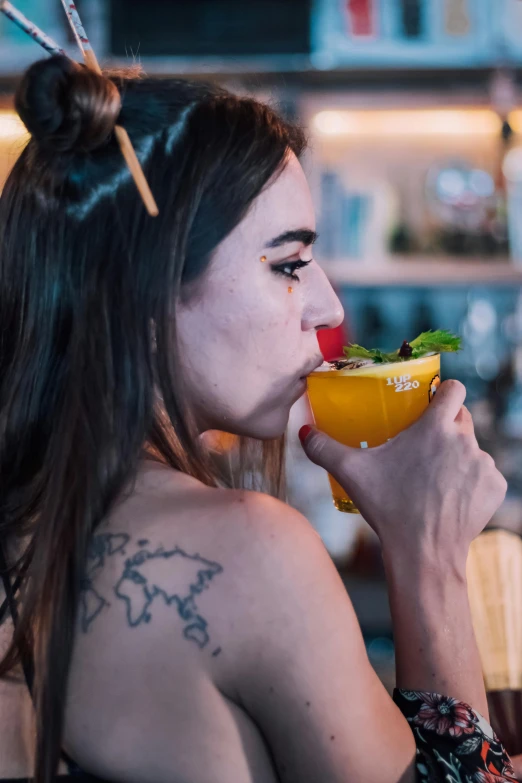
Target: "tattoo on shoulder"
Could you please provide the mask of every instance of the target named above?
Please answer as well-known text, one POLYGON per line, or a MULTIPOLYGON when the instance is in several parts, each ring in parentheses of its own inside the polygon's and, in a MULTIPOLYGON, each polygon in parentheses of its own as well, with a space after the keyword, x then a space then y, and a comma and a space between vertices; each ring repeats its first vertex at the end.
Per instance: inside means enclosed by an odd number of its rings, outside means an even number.
MULTIPOLYGON (((109 558, 116 558, 121 561, 121 571, 118 564, 116 571, 119 575, 113 589, 114 596, 123 603, 128 625, 133 628, 152 621, 154 608, 160 600, 175 610, 184 623, 183 636, 201 649, 210 645, 208 622, 198 613, 197 598, 224 569, 221 565, 197 554, 189 554, 177 546, 168 550, 161 546, 153 548, 148 539, 139 539, 135 545, 128 534, 99 534, 94 535, 89 548, 87 565, 82 583, 79 611, 82 630, 88 632, 96 619, 112 602, 94 586, 94 578, 105 566, 109 558)), ((213 658, 220 654, 222 648, 218 647, 212 651, 213 658)))

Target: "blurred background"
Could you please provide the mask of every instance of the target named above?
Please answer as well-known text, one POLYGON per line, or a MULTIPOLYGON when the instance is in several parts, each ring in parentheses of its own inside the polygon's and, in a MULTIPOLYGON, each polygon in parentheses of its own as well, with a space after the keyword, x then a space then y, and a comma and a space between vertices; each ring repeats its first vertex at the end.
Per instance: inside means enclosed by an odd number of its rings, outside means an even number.
MULTIPOLYGON (((146 0, 76 0, 99 59, 108 67, 140 62, 149 75, 177 74, 218 82, 235 91, 250 94, 272 103, 285 115, 306 125, 311 147, 304 162, 316 203, 320 239, 315 251, 345 305, 347 321, 338 333, 321 337, 326 358, 334 358, 347 340, 390 351, 427 328, 445 328, 463 335, 466 346, 460 355, 443 357, 443 374, 464 381, 481 446, 492 454, 509 481, 509 495, 493 524, 522 532, 522 0, 146 0)), ((379 548, 364 519, 334 510, 326 474, 305 460, 295 433, 305 414, 304 401, 293 411, 288 456, 290 501, 307 515, 322 537, 354 601, 373 664, 389 688, 393 687, 393 640, 379 548)), ((26 139, 11 107, 17 77, 28 64, 41 57, 41 49, 2 16, 0 20, 0 187, 26 139)), ((78 58, 59 0, 16 0, 17 7, 78 58)))

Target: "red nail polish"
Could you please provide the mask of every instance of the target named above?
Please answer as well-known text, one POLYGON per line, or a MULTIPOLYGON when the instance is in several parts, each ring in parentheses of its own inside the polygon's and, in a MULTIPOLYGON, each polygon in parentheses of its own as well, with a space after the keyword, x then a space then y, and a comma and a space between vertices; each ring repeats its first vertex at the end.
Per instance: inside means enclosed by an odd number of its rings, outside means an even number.
POLYGON ((303 425, 300 429, 298 435, 301 442, 301 443, 305 443, 304 442, 311 431, 312 427, 308 425, 303 425))

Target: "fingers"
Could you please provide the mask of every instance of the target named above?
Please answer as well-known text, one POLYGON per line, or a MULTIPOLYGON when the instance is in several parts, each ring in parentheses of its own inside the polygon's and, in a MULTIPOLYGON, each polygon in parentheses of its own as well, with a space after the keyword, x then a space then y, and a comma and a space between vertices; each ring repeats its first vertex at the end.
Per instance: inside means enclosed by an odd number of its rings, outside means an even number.
POLYGON ((463 405, 460 410, 455 419, 455 423, 459 425, 460 430, 465 434, 474 434, 474 425, 473 420, 471 414, 468 409, 463 405))
POLYGON ((309 459, 316 464, 322 467, 330 473, 334 475, 338 475, 340 466, 346 463, 348 455, 355 450, 342 444, 315 428, 311 428, 309 432, 302 441, 303 448, 309 459))
POLYGON ((462 406, 457 415, 454 421, 462 424, 472 423, 472 418, 471 414, 469 410, 466 406, 462 406))
POLYGON ((450 423, 455 421, 461 410, 466 397, 466 389, 464 385, 458 381, 454 380, 447 380, 441 384, 426 413, 426 418, 434 418, 438 419, 440 423, 450 423))

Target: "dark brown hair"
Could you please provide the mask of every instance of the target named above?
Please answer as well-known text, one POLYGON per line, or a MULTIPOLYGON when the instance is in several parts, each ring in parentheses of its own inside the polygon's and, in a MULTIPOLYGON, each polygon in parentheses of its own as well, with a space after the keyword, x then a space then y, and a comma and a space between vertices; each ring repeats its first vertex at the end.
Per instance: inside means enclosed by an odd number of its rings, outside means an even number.
MULTIPOLYGON (((50 783, 57 769, 63 728, 64 704, 82 576, 92 534, 136 471, 145 445, 167 464, 213 486, 217 480, 213 464, 200 445, 183 385, 176 348, 175 305, 204 274, 216 247, 239 223, 263 188, 284 167, 290 149, 299 157, 305 145, 304 135, 265 104, 208 85, 173 79, 101 77, 61 56, 35 63, 22 78, 15 104, 32 137, 10 174, 0 200, 0 542, 11 555, 10 578, 21 578, 19 621, 12 643, 0 665, 0 677, 18 665, 23 645, 33 654, 35 667, 36 751, 35 781, 50 783), (151 219, 146 212, 113 136, 115 121, 127 129, 160 209, 159 217, 151 219), (155 328, 157 350, 152 350, 151 323, 155 328)), ((281 492, 282 441, 262 443, 264 487, 275 493, 281 492)))

